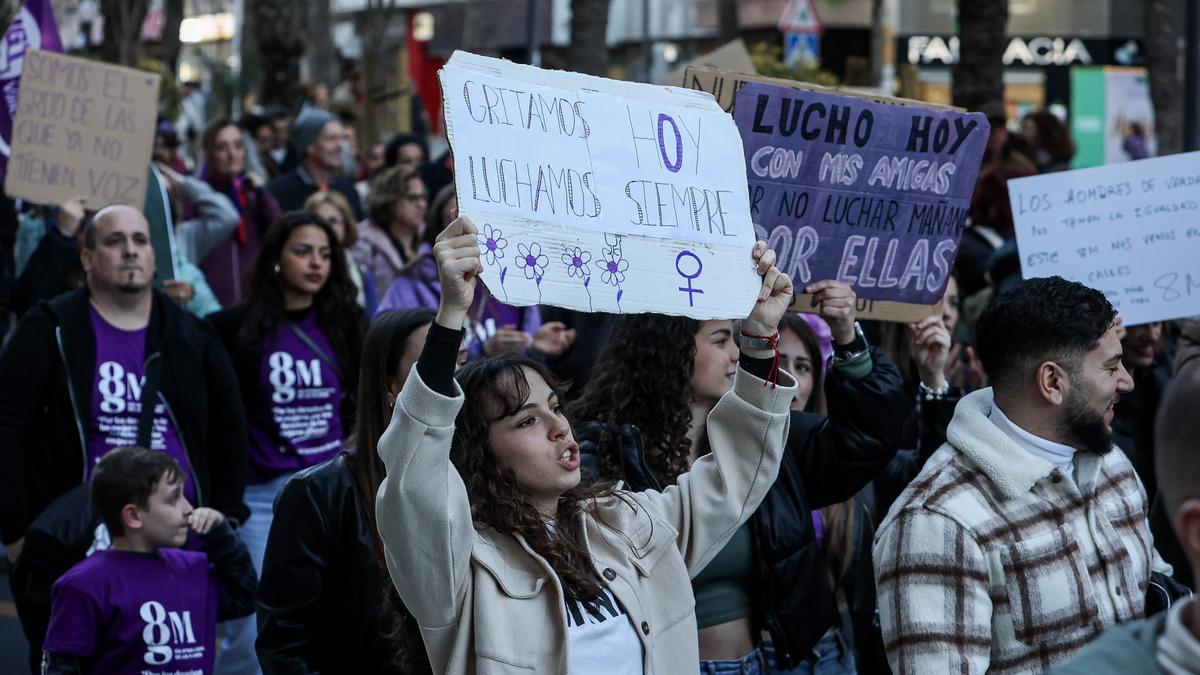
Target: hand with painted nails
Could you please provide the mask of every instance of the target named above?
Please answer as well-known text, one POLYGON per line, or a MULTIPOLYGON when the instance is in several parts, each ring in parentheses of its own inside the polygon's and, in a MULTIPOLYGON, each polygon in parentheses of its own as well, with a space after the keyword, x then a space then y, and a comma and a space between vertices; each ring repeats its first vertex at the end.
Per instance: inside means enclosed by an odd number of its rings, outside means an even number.
POLYGON ((752 335, 771 336, 777 332, 780 320, 792 301, 794 291, 791 279, 776 267, 776 253, 767 247, 765 242, 757 241, 752 252, 757 272, 762 278, 762 282, 756 303, 750 314, 742 323, 741 328, 742 332, 752 335))
POLYGON ((848 284, 833 280, 822 280, 814 283, 805 288, 805 292, 813 295, 812 306, 819 308, 818 313, 830 327, 834 345, 846 345, 854 342, 856 338, 855 325, 857 295, 848 284))

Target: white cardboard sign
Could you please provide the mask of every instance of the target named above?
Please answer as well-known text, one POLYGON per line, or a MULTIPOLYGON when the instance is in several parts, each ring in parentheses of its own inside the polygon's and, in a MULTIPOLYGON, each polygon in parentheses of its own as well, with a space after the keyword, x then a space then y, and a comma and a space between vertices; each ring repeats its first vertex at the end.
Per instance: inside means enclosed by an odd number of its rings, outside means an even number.
POLYGON ((1011 180, 1008 184, 1023 275, 1027 278, 1058 275, 1103 291, 1128 326, 1200 314, 1200 151, 1157 158, 1011 180))
POLYGON ((761 284, 750 257, 754 240, 741 138, 733 121, 707 93, 670 87, 622 82, 561 71, 550 71, 457 51, 440 72, 448 134, 453 151, 458 209, 479 227, 485 283, 494 296, 511 305, 547 304, 578 310, 620 313, 657 312, 699 318, 742 318, 749 313, 761 284))

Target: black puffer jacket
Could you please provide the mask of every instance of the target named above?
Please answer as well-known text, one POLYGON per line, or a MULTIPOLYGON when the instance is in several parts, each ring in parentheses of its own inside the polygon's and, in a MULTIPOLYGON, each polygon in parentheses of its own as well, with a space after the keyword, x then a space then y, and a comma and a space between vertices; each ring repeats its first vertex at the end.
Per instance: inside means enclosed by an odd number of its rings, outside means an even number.
MULTIPOLYGON (((877 349, 871 348, 872 371, 857 380, 832 367, 824 385, 831 416, 827 417, 793 411, 785 453, 776 481, 749 521, 757 564, 758 626, 770 631, 779 669, 792 669, 809 654, 828 629, 842 624, 824 555, 815 538, 811 511, 850 499, 873 479, 896 455, 895 431, 902 424, 905 405, 901 376, 895 365, 877 349)), ((856 544, 856 550, 865 551, 865 560, 855 560, 856 571, 844 582, 857 643, 882 645, 874 616, 875 598, 870 559, 870 541, 856 544)), ((624 425, 615 432, 626 487, 631 490, 661 489, 661 484, 645 462, 640 434, 633 425, 624 425)), ((604 429, 600 423, 592 422, 578 426, 577 433, 585 463, 599 475, 598 444, 604 429)))
POLYGON ((297 472, 284 486, 275 503, 275 517, 268 540, 257 600, 258 623, 257 654, 264 673, 396 673, 391 664, 391 648, 382 635, 387 626, 382 611, 384 577, 375 561, 374 534, 345 455, 340 454, 330 460, 297 472))

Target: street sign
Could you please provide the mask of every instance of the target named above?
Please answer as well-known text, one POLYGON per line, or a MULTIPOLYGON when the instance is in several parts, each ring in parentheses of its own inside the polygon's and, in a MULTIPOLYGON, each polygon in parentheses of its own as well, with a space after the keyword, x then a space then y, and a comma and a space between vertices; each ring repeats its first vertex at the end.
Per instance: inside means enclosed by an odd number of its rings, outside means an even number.
POLYGON ((820 61, 820 46, 821 36, 817 33, 801 33, 789 32, 784 34, 784 62, 790 65, 800 62, 816 63, 820 61))
POLYGON ((786 33, 808 33, 820 35, 824 30, 815 8, 811 0, 790 0, 777 26, 780 31, 786 33))

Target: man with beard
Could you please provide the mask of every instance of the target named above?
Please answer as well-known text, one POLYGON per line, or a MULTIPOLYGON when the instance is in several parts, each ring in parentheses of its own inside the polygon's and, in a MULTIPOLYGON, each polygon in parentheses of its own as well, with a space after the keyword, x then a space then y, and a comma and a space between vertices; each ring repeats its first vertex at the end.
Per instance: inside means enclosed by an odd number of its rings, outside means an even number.
POLYGON ((127 206, 108 206, 84 226, 81 259, 87 285, 37 305, 24 316, 0 356, 0 532, 8 558, 15 564, 12 580, 14 600, 34 657, 39 657, 49 615, 49 589, 55 578, 74 562, 64 551, 82 556, 91 541, 93 522, 88 518, 86 484, 100 457, 118 447, 138 445, 167 453, 184 469, 184 494, 192 504, 210 506, 239 521, 249 515, 242 501, 245 466, 245 419, 231 362, 211 329, 151 286, 156 266, 147 221, 139 211, 127 206), (55 546, 45 544, 51 533, 55 546))
POLYGON ((1000 297, 982 315, 978 325, 977 353, 993 386, 965 396, 957 406, 944 444, 897 500, 881 526, 873 549, 882 630, 891 668, 898 675, 918 673, 1039 673, 1070 657, 1109 626, 1142 618, 1150 572, 1171 573, 1155 552, 1146 518, 1148 505, 1142 485, 1124 453, 1114 450, 1111 425, 1115 403, 1134 386, 1124 366, 1113 308, 1100 292, 1058 277, 1025 280, 1000 297))

